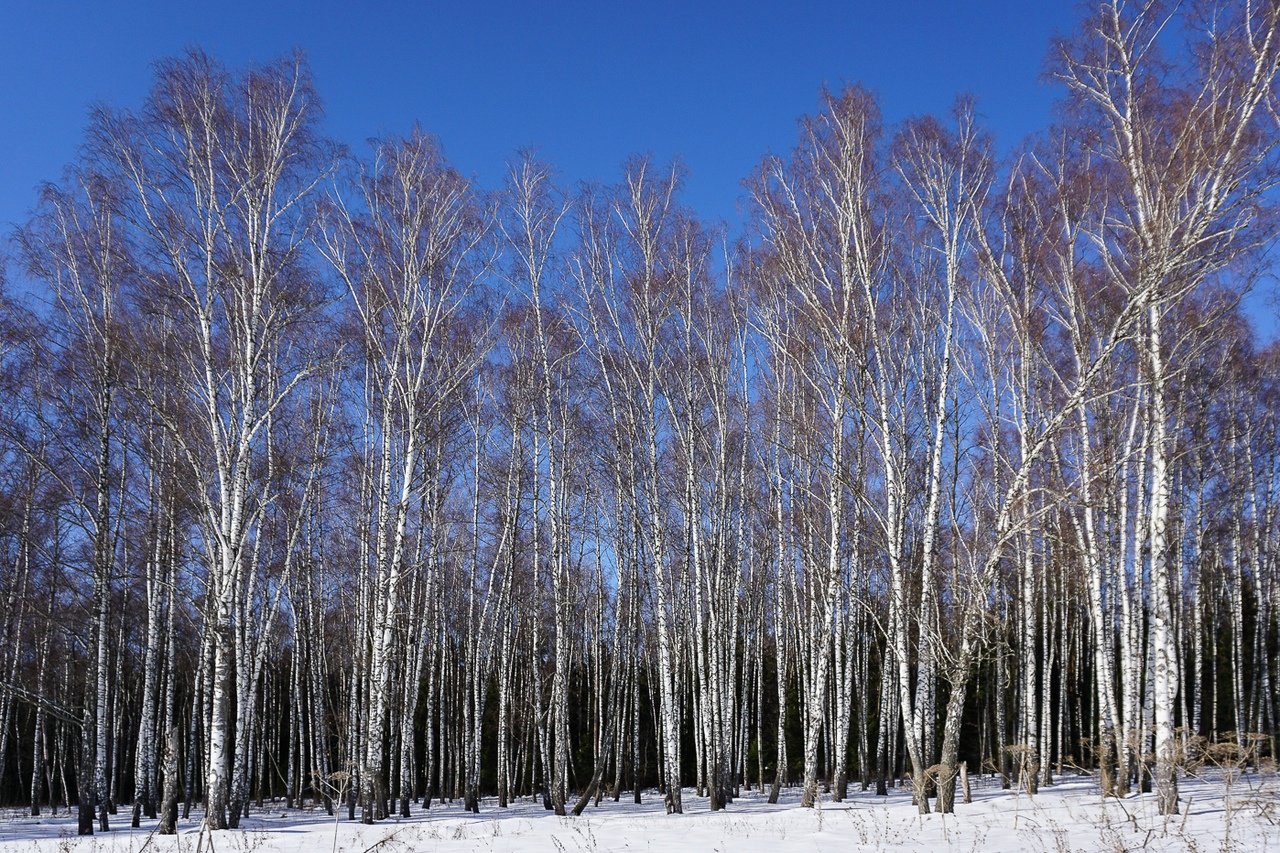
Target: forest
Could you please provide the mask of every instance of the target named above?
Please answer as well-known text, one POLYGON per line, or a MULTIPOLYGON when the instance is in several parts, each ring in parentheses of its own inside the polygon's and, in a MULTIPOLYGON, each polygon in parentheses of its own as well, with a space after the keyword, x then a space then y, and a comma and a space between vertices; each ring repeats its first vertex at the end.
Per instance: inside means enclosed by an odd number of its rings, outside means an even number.
POLYGON ((1280 346, 1255 334, 1242 297, 1274 283, 1280 205, 1280 1, 1175 3, 1102 0, 1048 50, 1046 78, 1059 94, 1053 123, 1019 145, 997 148, 973 99, 959 96, 951 113, 887 123, 874 93, 858 86, 824 89, 785 153, 765 156, 742 183, 742 224, 703 222, 682 200, 683 166, 636 155, 608 181, 566 187, 553 165, 518 151, 495 188, 458 172, 427 129, 352 147, 329 137, 305 55, 234 69, 198 49, 159 63, 141 104, 93 108, 75 161, 33 197, 30 218, 7 237, 7 280, 0 294, 0 802, 37 815, 76 810, 81 835, 158 817, 162 834, 199 820, 209 830, 233 828, 266 801, 371 823, 460 800, 472 812, 533 796, 558 816, 654 796, 676 814, 691 790, 718 811, 748 792, 799 788, 801 806, 907 785, 921 813, 955 811, 971 774, 1032 794, 1068 774, 1093 773, 1102 798, 1153 790, 1161 815, 1180 812, 1179 779, 1197 763, 1275 764, 1280 728, 1280 346))

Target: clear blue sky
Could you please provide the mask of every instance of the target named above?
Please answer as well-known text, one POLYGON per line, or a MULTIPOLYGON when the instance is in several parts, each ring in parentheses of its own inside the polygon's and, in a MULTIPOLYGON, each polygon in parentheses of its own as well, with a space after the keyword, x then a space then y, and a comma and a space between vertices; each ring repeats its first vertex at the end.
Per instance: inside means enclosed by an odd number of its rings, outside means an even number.
POLYGON ((0 0, 0 231, 6 232, 32 208, 37 183, 55 177, 76 152, 89 104, 137 105, 149 87, 152 61, 198 45, 232 66, 275 57, 297 46, 307 51, 332 135, 358 148, 369 137, 407 132, 415 121, 439 137, 454 165, 495 187, 508 157, 528 145, 558 167, 564 180, 613 179, 630 152, 682 158, 691 171, 684 200, 708 219, 737 222, 743 179, 766 151, 785 151, 794 143, 796 118, 815 109, 819 86, 861 81, 880 95, 887 120, 946 110, 961 91, 976 94, 983 118, 1005 151, 1049 121, 1056 88, 1041 79, 1049 39, 1073 28, 1078 8, 1060 0, 902 0, 896 2, 555 2, 249 2, 0 0))

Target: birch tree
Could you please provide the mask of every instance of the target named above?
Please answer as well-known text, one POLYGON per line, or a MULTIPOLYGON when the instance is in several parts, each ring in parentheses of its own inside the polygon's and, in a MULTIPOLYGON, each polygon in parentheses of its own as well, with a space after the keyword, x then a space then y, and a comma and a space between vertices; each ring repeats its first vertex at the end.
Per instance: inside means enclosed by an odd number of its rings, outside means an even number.
POLYGON ((161 64, 158 82, 141 113, 103 114, 98 128, 114 170, 131 189, 127 215, 157 267, 146 278, 145 310, 170 319, 183 346, 177 371, 179 414, 156 407, 154 414, 174 438, 184 470, 199 485, 214 663, 210 675, 206 822, 214 830, 228 826, 228 805, 237 820, 243 801, 230 801, 236 725, 228 715, 233 691, 238 715, 253 707, 252 684, 244 676, 231 683, 231 674, 252 672, 250 652, 236 637, 242 633, 251 554, 265 496, 254 480, 271 417, 292 392, 316 373, 321 360, 305 333, 322 294, 300 270, 309 227, 308 202, 328 166, 328 154, 315 132, 319 109, 306 66, 298 56, 233 77, 202 53, 161 64))
POLYGON ((1178 19, 1187 30, 1193 60, 1179 65, 1176 75, 1165 75, 1161 52, 1174 15, 1158 2, 1128 5, 1110 1, 1087 19, 1078 40, 1060 45, 1057 72, 1098 132, 1097 153, 1115 168, 1113 203, 1093 238, 1110 274, 1140 300, 1146 317, 1141 348, 1151 422, 1149 546, 1151 577, 1157 784, 1161 814, 1178 813, 1174 708, 1180 681, 1173 624, 1175 588, 1181 588, 1169 563, 1172 482, 1168 387, 1177 367, 1170 364, 1163 320, 1194 289, 1257 239, 1250 230, 1260 198, 1275 178, 1275 78, 1280 66, 1280 9, 1273 4, 1211 5, 1178 19))

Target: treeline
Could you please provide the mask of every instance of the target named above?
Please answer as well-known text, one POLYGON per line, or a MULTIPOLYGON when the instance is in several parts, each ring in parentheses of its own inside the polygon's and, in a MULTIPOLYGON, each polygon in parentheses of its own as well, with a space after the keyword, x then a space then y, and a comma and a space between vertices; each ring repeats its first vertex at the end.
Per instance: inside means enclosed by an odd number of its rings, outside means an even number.
POLYGON ((354 155, 321 134, 321 108, 301 57, 232 72, 200 52, 158 64, 154 89, 138 108, 94 110, 81 153, 12 238, 12 269, 31 297, 7 296, 0 317, 0 798, 39 810, 78 804, 81 832, 106 829, 120 804, 172 826, 198 806, 211 829, 235 826, 252 802, 320 803, 370 821, 438 799, 539 796, 559 814, 656 785, 673 813, 687 785, 721 809, 743 789, 803 785, 803 803, 909 777, 920 809, 951 810, 961 763, 1031 790, 1065 772, 1098 771, 1104 795, 1154 784, 1163 813, 1176 813, 1178 768, 1207 754, 1257 761, 1276 754, 1280 636, 1280 348, 1255 345, 1238 301, 1273 262, 1280 167, 1280 3, 1188 7, 1104 2, 1051 51, 1050 72, 1064 89, 1057 124, 1000 158, 971 105, 886 128, 873 95, 857 87, 824 94, 789 155, 765 158, 745 182, 750 222, 733 238, 681 205, 681 169, 632 158, 616 183, 567 189, 533 156, 515 157, 502 187, 486 190, 451 167, 433 138, 417 130, 354 155))

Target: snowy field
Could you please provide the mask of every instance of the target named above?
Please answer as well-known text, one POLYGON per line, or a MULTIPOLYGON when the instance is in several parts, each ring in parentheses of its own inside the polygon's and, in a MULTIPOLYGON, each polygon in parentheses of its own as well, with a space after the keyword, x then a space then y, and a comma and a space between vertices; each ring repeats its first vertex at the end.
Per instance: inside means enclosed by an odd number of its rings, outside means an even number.
POLYGON ((110 834, 76 838, 74 814, 34 819, 8 809, 0 823, 0 851, 137 851, 210 851, 297 851, 301 853, 391 853, 401 851, 679 851, 751 853, 834 850, 1090 851, 1095 850, 1280 851, 1280 779, 1247 774, 1228 791, 1222 780, 1182 780, 1183 815, 1166 820, 1156 814, 1152 795, 1133 796, 1122 801, 1100 802, 1093 779, 1067 779, 1032 798, 1001 790, 984 779, 975 787, 973 804, 957 803, 957 815, 917 816, 906 792, 895 791, 886 799, 858 792, 841 804, 825 801, 815 810, 798 809, 799 790, 785 791, 782 803, 771 806, 752 791, 723 812, 711 814, 704 799, 684 791, 685 815, 666 816, 657 792, 649 792, 642 806, 608 800, 577 818, 558 818, 528 800, 500 812, 493 801, 483 801, 481 815, 465 814, 460 804, 436 806, 409 819, 390 819, 374 826, 332 821, 321 811, 284 814, 282 810, 256 810, 241 829, 211 835, 200 832, 194 818, 178 836, 155 836, 151 820, 135 831, 129 828, 128 810, 122 809, 110 834))

